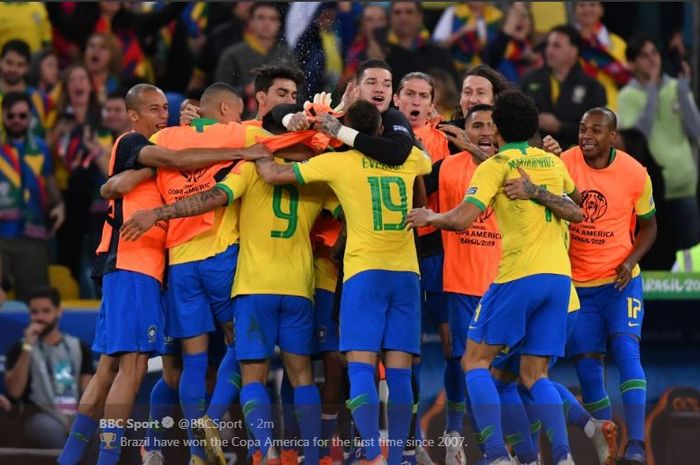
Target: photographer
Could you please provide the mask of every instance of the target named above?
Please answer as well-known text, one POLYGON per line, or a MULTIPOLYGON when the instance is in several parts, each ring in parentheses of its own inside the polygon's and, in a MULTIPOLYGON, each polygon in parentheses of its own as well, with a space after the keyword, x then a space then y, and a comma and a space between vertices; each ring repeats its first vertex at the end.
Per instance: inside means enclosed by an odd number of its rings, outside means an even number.
POLYGON ((11 346, 7 353, 5 382, 8 395, 19 407, 27 447, 58 449, 62 447, 77 409, 77 403, 80 395, 87 385, 94 371, 89 347, 75 337, 61 332, 57 326, 62 312, 58 290, 48 287, 34 289, 28 299, 30 322, 24 331, 24 337, 11 346))

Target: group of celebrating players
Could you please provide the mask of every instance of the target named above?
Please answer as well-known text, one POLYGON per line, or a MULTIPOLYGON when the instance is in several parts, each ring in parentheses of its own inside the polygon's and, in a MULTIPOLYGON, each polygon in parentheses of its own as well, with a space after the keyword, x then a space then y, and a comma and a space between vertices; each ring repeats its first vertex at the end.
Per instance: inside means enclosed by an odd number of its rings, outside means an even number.
MULTIPOLYGON (((129 90, 125 103, 134 128, 115 142, 110 163, 111 178, 101 191, 111 201, 95 268, 104 288, 93 350, 101 354, 97 372, 80 400, 79 411, 58 463, 77 465, 88 441, 101 424, 99 465, 118 463, 126 420, 130 416, 150 355, 163 355, 163 374, 151 393, 150 418, 164 418, 178 402, 190 424, 188 434, 206 445, 190 447, 191 464, 224 464, 217 425, 234 401, 240 401, 249 436, 256 441, 250 452, 254 464, 297 463, 331 465, 329 439, 335 434, 339 403, 345 400, 361 442, 360 462, 374 465, 430 462, 425 450, 407 438, 421 438, 415 417, 420 371, 421 311, 435 312, 446 362, 446 465, 465 465, 462 433, 466 413, 487 465, 540 464, 539 437, 542 429, 551 443, 553 464, 572 465, 566 423, 582 428, 595 446, 601 465, 617 463, 617 431, 605 386, 603 358, 608 344, 618 367, 628 440, 620 462, 645 464, 644 424, 647 385, 638 352, 644 308, 638 263, 657 235, 651 183, 645 169, 629 155, 613 148, 617 117, 607 108, 591 108, 580 120, 579 145, 563 152, 549 136, 537 144, 538 112, 533 102, 485 65, 476 66, 464 77, 460 103, 464 118, 451 126, 435 118, 433 81, 426 73, 407 73, 393 93, 391 69, 383 60, 364 61, 343 96, 341 108, 332 109, 326 95, 300 106, 295 102, 302 78, 297 70, 271 65, 258 70, 254 81, 259 117, 240 123, 243 102, 235 89, 217 82, 205 90, 190 124, 166 128, 167 102, 159 88, 141 83, 129 90), (281 351, 286 380, 281 397, 294 406, 301 447, 274 447, 273 408, 265 383, 276 345, 281 351), (581 385, 583 406, 567 388, 547 378, 549 366, 563 355, 573 357, 581 385), (376 377, 380 358, 388 390, 388 440, 383 454, 379 427, 380 405, 376 377), (316 388, 311 361, 315 354, 323 359, 324 385, 316 388), (341 399, 344 369, 349 380, 348 399, 341 399), (222 354, 209 348, 225 340, 222 354)), ((164 462, 156 441, 148 441, 144 461, 153 464, 164 462)), ((152 428, 149 440, 164 433, 152 428)))

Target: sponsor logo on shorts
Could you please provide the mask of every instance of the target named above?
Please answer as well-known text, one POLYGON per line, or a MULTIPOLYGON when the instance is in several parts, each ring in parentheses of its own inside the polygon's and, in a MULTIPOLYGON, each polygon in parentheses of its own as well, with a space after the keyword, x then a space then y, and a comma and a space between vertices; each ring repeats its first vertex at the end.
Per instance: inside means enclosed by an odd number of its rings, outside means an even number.
POLYGON ((151 343, 155 342, 157 333, 157 329, 155 325, 150 325, 147 330, 147 332, 148 342, 151 343))
POLYGON ((641 323, 638 323, 628 322, 628 326, 631 327, 635 327, 640 326, 641 323))

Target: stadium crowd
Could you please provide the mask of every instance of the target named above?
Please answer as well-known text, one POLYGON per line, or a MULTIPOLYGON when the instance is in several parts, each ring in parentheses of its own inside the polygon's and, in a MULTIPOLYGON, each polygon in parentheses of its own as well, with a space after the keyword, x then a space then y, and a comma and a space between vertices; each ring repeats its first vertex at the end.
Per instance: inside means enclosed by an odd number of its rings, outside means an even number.
MULTIPOLYGON (((433 463, 422 446, 415 411, 419 396, 421 310, 436 314, 445 360, 447 465, 465 465, 462 428, 467 413, 487 465, 540 463, 540 430, 551 444, 551 464, 573 465, 566 424, 580 427, 595 446, 601 465, 646 463, 644 428, 646 381, 639 354, 643 308, 640 268, 694 271, 700 266, 700 212, 697 196, 700 115, 692 91, 683 31, 684 5, 639 4, 625 12, 605 3, 372 2, 238 3, 6 2, 0 4, 0 33, 0 245, 3 286, 0 297, 29 301, 32 323, 8 359, 6 382, 12 400, 40 404, 59 401, 49 375, 32 367, 58 339, 59 296, 45 288, 65 270, 78 289, 69 297, 102 298, 93 351, 102 354, 94 374, 81 357, 52 354, 73 369, 70 422, 36 419, 37 428, 65 428, 50 447, 61 448, 60 465, 78 464, 99 424, 101 465, 116 464, 125 430, 116 421, 129 419, 151 353, 163 355, 163 374, 151 393, 151 418, 164 418, 178 404, 190 424, 192 464, 224 464, 216 426, 236 399, 243 407, 253 463, 331 463, 329 439, 335 434, 339 407, 345 400, 361 443, 357 457, 368 464, 433 463), (274 435, 270 397, 265 386, 277 345, 286 371, 281 397, 297 414, 285 415, 285 434, 298 427, 296 446, 269 446, 274 435), (627 441, 620 450, 603 376, 606 351, 616 362, 620 375, 627 441), (574 357, 583 402, 546 375, 552 362, 563 355, 574 357), (387 451, 381 452, 375 367, 380 359, 389 394, 387 451), (325 379, 320 391, 315 385, 310 355, 321 354, 325 379), (658 22, 648 25, 654 7, 658 22)), ((149 430, 143 463, 162 464, 158 428, 149 430)))

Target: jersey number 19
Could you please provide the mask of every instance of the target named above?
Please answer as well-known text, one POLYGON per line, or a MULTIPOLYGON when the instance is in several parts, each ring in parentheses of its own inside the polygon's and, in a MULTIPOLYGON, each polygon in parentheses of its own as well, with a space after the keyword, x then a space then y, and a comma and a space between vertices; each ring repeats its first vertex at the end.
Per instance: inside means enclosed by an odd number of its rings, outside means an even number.
POLYGON ((404 229, 408 209, 406 184, 402 178, 395 176, 373 176, 367 178, 371 191, 372 208, 373 218, 373 227, 374 231, 399 231, 404 229), (401 221, 393 223, 384 223, 383 213, 385 209, 389 212, 396 212, 401 214, 401 221), (393 202, 392 195, 392 185, 395 185, 399 195, 399 200, 398 204, 393 202))

